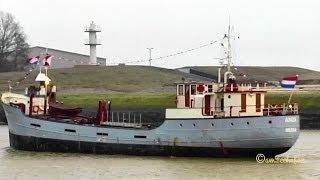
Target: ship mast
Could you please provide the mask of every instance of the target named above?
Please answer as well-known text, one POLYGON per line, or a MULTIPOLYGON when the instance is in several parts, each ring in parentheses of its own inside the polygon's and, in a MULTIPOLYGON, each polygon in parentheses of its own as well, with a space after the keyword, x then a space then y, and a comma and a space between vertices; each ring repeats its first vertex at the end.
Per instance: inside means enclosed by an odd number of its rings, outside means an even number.
POLYGON ((230 14, 229 16, 229 21, 228 30, 228 34, 224 36, 226 37, 223 38, 227 38, 228 47, 227 52, 227 72, 231 72, 231 57, 232 59, 231 54, 232 54, 231 51, 231 44, 230 40, 231 34, 230 19, 230 14))
MULTIPOLYGON (((230 14, 229 17, 229 21, 228 30, 227 34, 224 35, 223 39, 227 38, 227 42, 228 46, 227 44, 226 57, 223 59, 227 59, 227 70, 224 75, 224 81, 226 84, 227 80, 227 79, 231 78, 230 77, 235 80, 235 76, 234 78, 233 74, 231 70, 232 58, 232 51, 231 42, 231 38, 235 38, 234 37, 231 33, 233 33, 230 31, 232 31, 230 23, 230 14)), ((218 81, 220 82, 220 78, 219 79, 218 81)), ((220 71, 219 69, 219 73, 220 74, 220 71)), ((221 76, 219 75, 219 77, 221 76)))

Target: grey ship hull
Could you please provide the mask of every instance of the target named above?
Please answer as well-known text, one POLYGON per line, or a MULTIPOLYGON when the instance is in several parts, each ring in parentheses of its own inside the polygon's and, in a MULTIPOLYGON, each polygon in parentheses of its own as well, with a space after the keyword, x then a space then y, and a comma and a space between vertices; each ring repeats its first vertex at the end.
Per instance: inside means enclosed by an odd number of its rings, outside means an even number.
POLYGON ((8 121, 10 141, 10 146, 15 149, 33 151, 72 152, 88 153, 111 154, 152 155, 175 156, 203 156, 207 157, 224 156, 254 156, 257 154, 262 153, 268 156, 273 156, 285 152, 293 146, 299 135, 299 116, 295 115, 233 118, 211 119, 166 119, 163 124, 154 129, 119 128, 106 126, 100 127, 89 125, 81 125, 45 120, 41 120, 34 117, 25 116, 18 108, 3 104, 8 121))

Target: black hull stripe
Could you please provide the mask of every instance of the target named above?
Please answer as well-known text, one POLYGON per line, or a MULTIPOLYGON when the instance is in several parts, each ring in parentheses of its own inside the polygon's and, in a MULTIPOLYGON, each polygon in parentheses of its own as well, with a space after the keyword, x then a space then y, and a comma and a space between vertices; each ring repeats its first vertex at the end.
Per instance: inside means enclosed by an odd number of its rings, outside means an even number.
POLYGON ((267 156, 274 156, 285 152, 290 149, 290 147, 276 148, 265 148, 261 149, 257 148, 230 148, 224 147, 223 149, 219 148, 199 147, 191 147, 171 146, 149 145, 123 144, 104 143, 94 142, 83 142, 62 140, 54 139, 40 138, 28 136, 22 136, 9 133, 10 141, 10 146, 15 149, 21 150, 32 151, 64 152, 67 153, 84 153, 107 154, 118 154, 135 155, 148 156, 146 155, 155 156, 182 156, 191 157, 189 156, 198 157, 253 157, 260 153, 262 153, 267 156))

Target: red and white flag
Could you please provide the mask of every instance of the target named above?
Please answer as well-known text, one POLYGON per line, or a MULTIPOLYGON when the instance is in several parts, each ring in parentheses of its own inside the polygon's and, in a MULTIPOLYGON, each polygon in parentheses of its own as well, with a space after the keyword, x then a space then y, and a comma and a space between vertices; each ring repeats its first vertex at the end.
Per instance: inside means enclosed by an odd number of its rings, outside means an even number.
POLYGON ((43 64, 45 66, 50 66, 51 65, 51 61, 54 56, 52 56, 52 55, 47 53, 44 59, 43 64))

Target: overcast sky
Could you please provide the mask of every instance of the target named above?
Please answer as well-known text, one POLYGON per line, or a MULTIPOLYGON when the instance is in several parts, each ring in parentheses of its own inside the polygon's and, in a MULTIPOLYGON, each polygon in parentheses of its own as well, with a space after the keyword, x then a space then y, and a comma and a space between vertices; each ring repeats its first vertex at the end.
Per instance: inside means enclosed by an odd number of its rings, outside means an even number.
MULTIPOLYGON (((314 0, 26 0, 0 0, 0 10, 14 15, 24 29, 28 37, 28 42, 33 46, 41 46, 63 50, 79 53, 89 54, 89 47, 84 45, 84 40, 89 37, 84 31, 84 27, 94 21, 101 27, 102 31, 99 35, 103 44, 97 48, 97 56, 107 58, 108 63, 119 63, 123 62, 148 59, 148 52, 147 47, 153 47, 152 56, 154 58, 201 46, 215 40, 220 40, 227 31, 229 13, 231 17, 231 23, 234 27, 235 34, 241 38, 235 42, 234 47, 236 54, 234 60, 234 65, 289 66, 297 66, 320 71, 320 57, 318 52, 320 47, 320 1, 314 0)), ((221 52, 221 47, 217 44, 194 51, 173 57, 152 62, 156 66, 170 68, 197 65, 218 65, 218 58, 221 52)), ((147 65, 148 61, 141 64, 147 65)))

